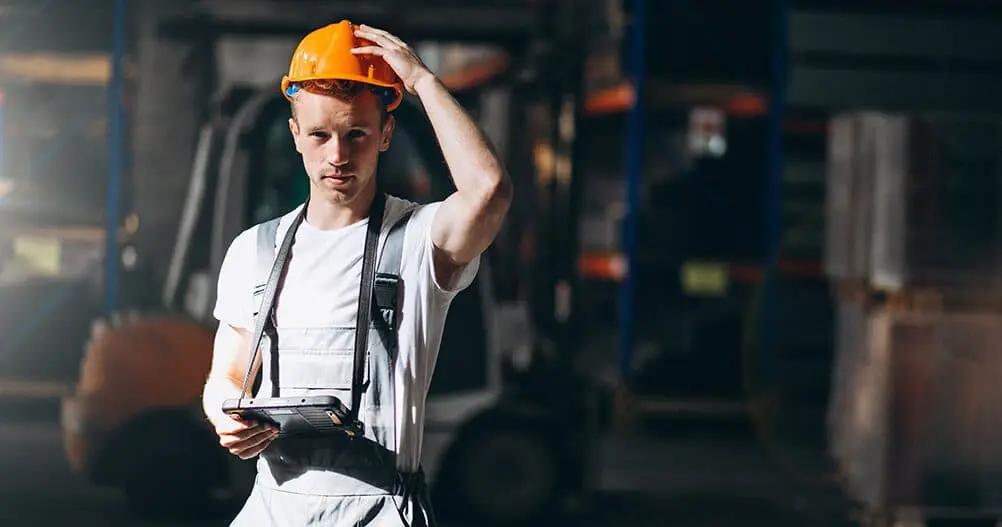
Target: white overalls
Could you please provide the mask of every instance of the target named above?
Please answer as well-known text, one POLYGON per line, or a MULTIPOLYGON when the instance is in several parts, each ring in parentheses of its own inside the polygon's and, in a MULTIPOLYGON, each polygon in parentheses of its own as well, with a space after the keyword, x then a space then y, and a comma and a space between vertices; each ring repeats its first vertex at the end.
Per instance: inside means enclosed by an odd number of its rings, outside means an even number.
MULTIPOLYGON (((231 527, 301 527, 314 526, 353 527, 357 526, 420 527, 435 525, 422 472, 406 474, 398 473, 393 374, 397 348, 396 331, 399 301, 378 290, 373 294, 373 305, 358 418, 363 424, 363 436, 279 437, 261 455, 257 462, 258 473, 252 492, 231 527)), ((279 320, 280 327, 268 323, 260 350, 263 364, 259 394, 285 397, 305 395, 333 395, 350 405, 355 341, 355 327, 291 327, 279 320)), ((391 228, 378 252, 378 276, 399 276, 405 228, 410 216, 410 211, 391 228)), ((255 304, 261 296, 276 255, 278 219, 261 225, 258 231, 258 285, 255 289, 255 304)), ((384 209, 381 203, 373 212, 384 209)), ((295 231, 298 221, 288 231, 295 231)))

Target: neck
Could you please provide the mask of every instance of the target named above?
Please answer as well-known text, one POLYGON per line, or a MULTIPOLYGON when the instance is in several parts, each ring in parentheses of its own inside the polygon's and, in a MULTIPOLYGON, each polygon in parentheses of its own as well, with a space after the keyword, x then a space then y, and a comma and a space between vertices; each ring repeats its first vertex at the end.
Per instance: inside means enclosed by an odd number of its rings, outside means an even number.
POLYGON ((375 185, 370 185, 349 202, 332 200, 311 188, 311 193, 305 220, 311 226, 320 230, 332 230, 345 227, 363 220, 368 217, 370 208, 375 195, 375 185))

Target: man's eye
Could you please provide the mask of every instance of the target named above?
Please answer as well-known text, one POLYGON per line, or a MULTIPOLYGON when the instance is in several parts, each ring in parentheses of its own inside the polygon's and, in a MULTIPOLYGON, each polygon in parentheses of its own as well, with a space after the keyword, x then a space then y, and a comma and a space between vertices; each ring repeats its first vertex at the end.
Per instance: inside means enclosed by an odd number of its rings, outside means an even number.
POLYGON ((319 131, 315 131, 310 133, 310 136, 323 139, 327 138, 330 136, 325 132, 319 131))
POLYGON ((367 135, 365 131, 361 130, 351 130, 347 135, 349 139, 358 139, 366 136, 367 135))

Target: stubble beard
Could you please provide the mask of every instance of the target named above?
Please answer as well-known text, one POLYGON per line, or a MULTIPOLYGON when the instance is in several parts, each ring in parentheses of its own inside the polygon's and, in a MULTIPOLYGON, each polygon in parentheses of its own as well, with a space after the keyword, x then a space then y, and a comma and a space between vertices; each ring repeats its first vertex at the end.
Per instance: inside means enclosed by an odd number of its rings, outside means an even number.
POLYGON ((369 187, 375 184, 375 176, 371 177, 363 183, 357 177, 345 188, 335 188, 326 184, 323 179, 318 176, 312 183, 313 190, 325 201, 335 206, 341 207, 347 206, 353 203, 369 191, 369 187))

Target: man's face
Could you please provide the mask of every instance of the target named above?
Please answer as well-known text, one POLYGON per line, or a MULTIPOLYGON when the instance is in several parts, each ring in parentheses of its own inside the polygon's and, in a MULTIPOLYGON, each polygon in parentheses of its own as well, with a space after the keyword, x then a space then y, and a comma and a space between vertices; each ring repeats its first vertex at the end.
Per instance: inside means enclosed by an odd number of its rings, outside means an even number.
POLYGON ((302 90, 296 96, 294 117, 289 122, 297 150, 302 156, 314 197, 321 197, 333 203, 346 204, 354 200, 374 183, 379 153, 389 147, 394 125, 392 115, 382 119, 381 103, 375 94, 365 91, 353 98, 344 98, 302 90))

